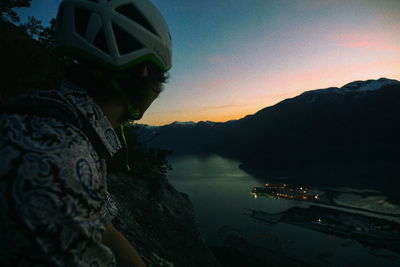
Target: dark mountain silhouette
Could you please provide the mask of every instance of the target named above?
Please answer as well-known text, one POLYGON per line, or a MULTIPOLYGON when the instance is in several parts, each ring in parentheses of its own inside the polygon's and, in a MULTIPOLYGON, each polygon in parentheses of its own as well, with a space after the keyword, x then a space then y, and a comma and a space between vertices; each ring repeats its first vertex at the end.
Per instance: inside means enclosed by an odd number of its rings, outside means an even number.
POLYGON ((400 118, 400 81, 399 83, 383 84, 378 90, 364 91, 353 90, 349 91, 334 88, 306 92, 297 97, 283 101, 272 107, 266 108, 233 124, 223 136, 223 142, 219 143, 217 151, 245 159, 254 158, 254 155, 264 154, 263 159, 268 158, 276 163, 278 157, 298 163, 302 165, 315 160, 357 160, 356 155, 362 160, 374 160, 388 158, 392 158, 393 153, 387 154, 378 153, 382 151, 393 152, 395 144, 399 144, 400 118))
POLYGON ((339 88, 334 87, 306 92, 296 97, 286 100, 237 121, 221 123, 200 122, 196 124, 177 123, 151 129, 161 134, 149 145, 171 150, 175 153, 216 153, 239 160, 243 163, 241 167, 251 173, 270 179, 274 177, 301 177, 311 183, 316 182, 321 183, 321 173, 326 177, 325 181, 346 182, 347 186, 352 185, 375 186, 374 179, 379 179, 379 187, 384 188, 392 187, 393 183, 400 184, 400 82, 382 78, 378 80, 356 81, 339 88))

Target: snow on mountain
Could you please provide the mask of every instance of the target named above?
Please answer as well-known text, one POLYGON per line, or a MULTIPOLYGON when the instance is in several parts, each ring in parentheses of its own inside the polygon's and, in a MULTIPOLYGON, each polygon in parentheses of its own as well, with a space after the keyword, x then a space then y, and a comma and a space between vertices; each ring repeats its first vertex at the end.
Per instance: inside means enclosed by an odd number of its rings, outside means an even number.
POLYGON ((336 87, 332 87, 324 89, 319 89, 315 90, 307 91, 301 94, 302 96, 307 95, 326 94, 330 94, 334 93, 339 94, 344 94, 352 92, 366 92, 376 90, 378 90, 385 86, 389 85, 400 84, 400 81, 385 78, 381 78, 377 80, 357 81, 355 81, 345 85, 344 86, 340 88, 336 87))
POLYGON ((191 126, 191 127, 195 125, 196 123, 192 121, 186 122, 180 122, 176 121, 168 125, 171 126, 175 127, 178 126, 191 126))
POLYGON ((211 121, 203 121, 204 123, 210 126, 213 126, 218 123, 211 121))
POLYGON ((400 82, 396 80, 386 79, 387 78, 382 78, 378 80, 357 81, 344 85, 346 86, 341 87, 341 90, 350 91, 370 91, 377 90, 387 85, 399 84, 400 82))
POLYGON ((216 122, 210 121, 201 121, 197 123, 196 123, 192 121, 186 122, 182 122, 176 121, 168 125, 165 126, 170 126, 175 127, 180 126, 189 127, 193 127, 197 125, 205 124, 209 126, 213 126, 217 124, 216 122))
MULTIPOLYGON (((165 125, 164 126, 177 127, 193 127, 200 123, 201 124, 205 124, 209 126, 213 126, 219 123, 211 121, 201 121, 197 123, 196 123, 192 121, 182 122, 176 121, 172 123, 165 125)), ((142 127, 148 130, 154 130, 158 129, 163 126, 153 126, 144 124, 141 124, 142 127)))
POLYGON ((155 126, 144 124, 138 124, 145 129, 150 130, 155 130, 159 128, 161 126, 155 126))

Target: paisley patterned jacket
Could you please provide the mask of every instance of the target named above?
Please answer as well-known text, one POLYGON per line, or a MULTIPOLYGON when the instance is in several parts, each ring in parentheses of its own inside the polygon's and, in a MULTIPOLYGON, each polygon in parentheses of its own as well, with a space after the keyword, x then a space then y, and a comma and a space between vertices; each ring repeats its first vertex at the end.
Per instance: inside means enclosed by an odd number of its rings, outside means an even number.
MULTIPOLYGON (((105 224, 113 219, 118 212, 107 191, 105 159, 99 157, 83 131, 72 125, 49 117, 41 117, 30 115, 0 114, 0 266, 115 266, 115 258, 110 249, 101 242, 105 224)), ((32 101, 39 99, 51 100, 61 107, 77 113, 88 121, 100 138, 110 156, 114 155, 121 147, 117 137, 109 122, 100 108, 84 90, 66 82, 58 90, 42 91, 15 98, 10 103, 18 103, 21 99, 32 101)))

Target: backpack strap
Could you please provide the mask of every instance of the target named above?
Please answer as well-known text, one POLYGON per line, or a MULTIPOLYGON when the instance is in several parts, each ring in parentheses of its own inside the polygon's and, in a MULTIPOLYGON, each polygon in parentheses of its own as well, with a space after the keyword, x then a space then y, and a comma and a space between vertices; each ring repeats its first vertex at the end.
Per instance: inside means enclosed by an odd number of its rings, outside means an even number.
POLYGON ((93 127, 85 117, 77 110, 76 114, 61 104, 57 104, 50 100, 38 99, 27 101, 18 101, 18 103, 8 104, 4 104, 0 106, 0 114, 8 114, 31 115, 46 118, 51 118, 61 122, 70 124, 81 130, 88 139, 100 158, 108 160, 110 157, 108 150, 99 136, 93 127))

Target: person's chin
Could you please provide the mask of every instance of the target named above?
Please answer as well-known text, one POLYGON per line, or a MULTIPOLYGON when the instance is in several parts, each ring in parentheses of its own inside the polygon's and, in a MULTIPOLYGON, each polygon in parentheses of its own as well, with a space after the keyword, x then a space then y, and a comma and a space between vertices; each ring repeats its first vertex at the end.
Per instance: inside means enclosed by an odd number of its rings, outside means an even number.
POLYGON ((143 115, 143 114, 142 112, 136 120, 138 120, 142 119, 143 115))
MULTIPOLYGON (((127 111, 121 118, 120 121, 120 123, 122 123, 129 120, 132 121, 133 121, 132 117, 130 115, 127 111)), ((134 120, 135 121, 142 119, 143 115, 143 113, 139 113, 141 114, 136 118, 134 120)))

